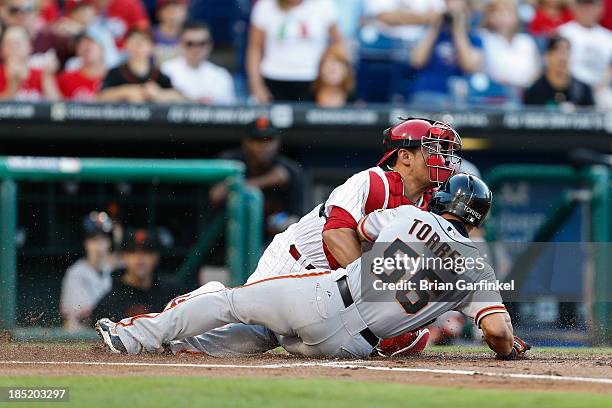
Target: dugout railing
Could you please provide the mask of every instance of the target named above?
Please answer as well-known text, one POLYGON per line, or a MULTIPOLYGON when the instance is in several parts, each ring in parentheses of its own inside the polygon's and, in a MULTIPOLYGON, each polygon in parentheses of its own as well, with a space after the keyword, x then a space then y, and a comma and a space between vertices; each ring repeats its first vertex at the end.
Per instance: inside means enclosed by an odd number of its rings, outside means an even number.
POLYGON ((262 243, 263 201, 260 191, 246 185, 244 177, 245 169, 243 163, 220 160, 156 160, 135 159, 22 157, 0 157, 0 329, 7 330, 18 338, 78 338, 78 335, 68 335, 61 329, 42 328, 17 329, 17 245, 19 186, 20 182, 58 182, 70 180, 81 182, 136 182, 210 184, 226 180, 230 188, 224 214, 214 216, 205 230, 198 238, 177 272, 179 279, 198 263, 199 256, 220 233, 225 225, 225 262, 230 272, 232 284, 241 284, 255 267, 260 255, 262 243))

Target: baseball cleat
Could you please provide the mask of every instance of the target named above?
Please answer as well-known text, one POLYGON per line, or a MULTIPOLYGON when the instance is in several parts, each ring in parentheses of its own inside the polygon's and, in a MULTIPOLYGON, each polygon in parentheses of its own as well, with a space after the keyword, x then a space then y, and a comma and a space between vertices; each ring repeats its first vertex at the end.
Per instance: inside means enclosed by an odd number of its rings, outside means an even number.
POLYGON ((98 334, 109 349, 113 353, 128 353, 124 345, 120 339, 116 331, 116 324, 106 317, 97 321, 95 325, 95 328, 98 334))
POLYGON ((429 329, 425 328, 401 334, 392 338, 382 340, 376 350, 379 356, 385 357, 408 356, 421 353, 425 348, 429 339, 430 334, 429 329))

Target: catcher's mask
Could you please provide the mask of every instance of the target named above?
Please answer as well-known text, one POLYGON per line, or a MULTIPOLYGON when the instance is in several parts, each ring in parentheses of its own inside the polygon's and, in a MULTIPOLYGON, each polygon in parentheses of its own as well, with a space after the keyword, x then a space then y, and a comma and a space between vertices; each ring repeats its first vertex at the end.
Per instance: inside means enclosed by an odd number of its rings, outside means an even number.
POLYGON ((390 159, 402 148, 419 147, 425 163, 429 169, 429 177, 431 182, 439 186, 460 167, 461 158, 454 153, 461 149, 462 143, 460 136, 451 126, 443 122, 417 118, 408 118, 399 124, 384 131, 383 136, 383 150, 384 154, 378 164, 382 167, 387 165, 390 159))

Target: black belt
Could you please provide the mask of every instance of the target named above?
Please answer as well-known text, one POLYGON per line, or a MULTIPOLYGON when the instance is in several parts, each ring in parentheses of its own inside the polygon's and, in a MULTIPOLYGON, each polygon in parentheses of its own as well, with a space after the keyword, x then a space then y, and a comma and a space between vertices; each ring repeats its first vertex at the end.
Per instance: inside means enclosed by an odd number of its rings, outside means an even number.
MULTIPOLYGON (((350 292, 347 278, 348 277, 344 276, 337 281, 338 288, 345 307, 347 308, 355 302, 350 292)), ((378 344, 380 339, 367 327, 361 331, 360 334, 372 347, 376 347, 378 344)))

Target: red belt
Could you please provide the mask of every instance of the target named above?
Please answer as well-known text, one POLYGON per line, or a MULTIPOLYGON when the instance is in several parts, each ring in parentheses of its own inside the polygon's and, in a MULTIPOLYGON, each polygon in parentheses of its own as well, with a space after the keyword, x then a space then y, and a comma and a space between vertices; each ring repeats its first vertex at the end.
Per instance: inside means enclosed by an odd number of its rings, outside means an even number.
MULTIPOLYGON (((289 249, 289 252, 294 259, 299 262, 301 258, 301 255, 294 244, 292 244, 289 249)), ((308 270, 315 269, 315 267, 311 264, 309 264, 304 268, 308 270)))

